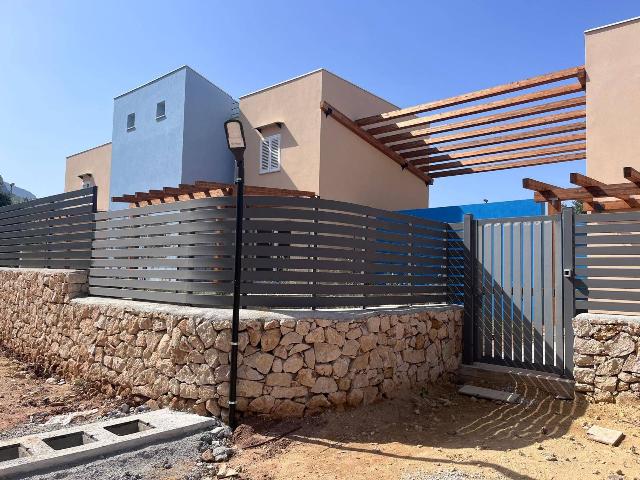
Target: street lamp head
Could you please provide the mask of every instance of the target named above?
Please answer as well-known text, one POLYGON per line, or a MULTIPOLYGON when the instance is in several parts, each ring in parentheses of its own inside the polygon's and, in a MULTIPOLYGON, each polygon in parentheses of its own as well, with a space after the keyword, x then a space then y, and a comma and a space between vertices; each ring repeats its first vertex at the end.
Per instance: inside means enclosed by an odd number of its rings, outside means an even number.
POLYGON ((228 147, 233 153, 245 150, 246 146, 243 128, 241 121, 237 119, 231 119, 225 122, 225 131, 228 147))

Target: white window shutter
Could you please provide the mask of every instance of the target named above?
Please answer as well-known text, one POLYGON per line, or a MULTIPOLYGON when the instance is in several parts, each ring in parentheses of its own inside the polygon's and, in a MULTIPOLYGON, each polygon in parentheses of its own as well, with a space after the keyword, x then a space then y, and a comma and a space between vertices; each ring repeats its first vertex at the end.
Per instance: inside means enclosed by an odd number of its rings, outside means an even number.
POLYGON ((272 172, 280 170, 280 134, 271 137, 270 154, 271 152, 270 159, 270 163, 269 170, 272 172))
POLYGON ((277 134, 261 139, 260 152, 260 173, 265 173, 280 171, 280 134, 277 134))
POLYGON ((270 143, 268 138, 261 139, 260 156, 260 173, 269 173, 270 157, 270 143))

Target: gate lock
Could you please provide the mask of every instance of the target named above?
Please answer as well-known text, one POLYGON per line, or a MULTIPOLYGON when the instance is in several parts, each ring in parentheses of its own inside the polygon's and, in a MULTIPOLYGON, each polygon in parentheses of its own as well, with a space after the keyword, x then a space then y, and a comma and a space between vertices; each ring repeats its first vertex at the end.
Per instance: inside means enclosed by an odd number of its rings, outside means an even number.
POLYGON ((563 269, 563 276, 566 278, 572 278, 573 274, 573 269, 571 268, 567 268, 563 269))

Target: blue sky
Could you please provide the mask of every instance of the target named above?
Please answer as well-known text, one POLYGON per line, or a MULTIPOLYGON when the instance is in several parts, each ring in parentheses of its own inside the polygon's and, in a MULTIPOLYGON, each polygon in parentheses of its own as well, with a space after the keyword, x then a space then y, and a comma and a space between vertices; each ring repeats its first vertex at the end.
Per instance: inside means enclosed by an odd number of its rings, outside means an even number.
MULTIPOLYGON (((63 191, 65 156, 111 140, 113 97, 172 69, 187 63, 235 97, 322 66, 403 107, 582 64, 584 60, 583 30, 640 15, 640 4, 636 1, 534 1, 331 1, 136 1, 0 0, 0 139, 0 175, 42 197, 63 191)), ((584 171, 582 162, 436 180, 431 190, 431 206, 531 198, 520 186, 523 175, 558 184, 566 184, 570 171, 584 171)))

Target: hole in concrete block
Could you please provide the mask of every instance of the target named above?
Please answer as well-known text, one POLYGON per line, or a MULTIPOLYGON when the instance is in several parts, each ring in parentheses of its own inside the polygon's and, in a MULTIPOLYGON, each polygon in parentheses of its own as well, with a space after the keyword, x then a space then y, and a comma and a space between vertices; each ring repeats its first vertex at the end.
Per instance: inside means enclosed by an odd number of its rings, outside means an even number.
POLYGON ((116 435, 120 436, 124 436, 132 434, 149 430, 155 428, 151 425, 147 423, 143 422, 139 420, 133 420, 135 421, 130 421, 105 427, 104 428, 108 431, 116 435))
POLYGON ((84 432, 76 432, 70 434, 47 438, 42 441, 55 450, 61 450, 79 446, 97 441, 94 438, 84 432))
POLYGON ((20 458, 30 455, 30 454, 27 448, 19 444, 15 444, 11 445, 0 447, 0 462, 3 462, 20 458))

